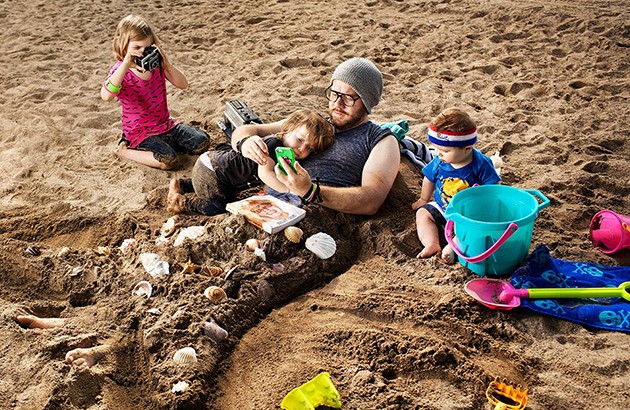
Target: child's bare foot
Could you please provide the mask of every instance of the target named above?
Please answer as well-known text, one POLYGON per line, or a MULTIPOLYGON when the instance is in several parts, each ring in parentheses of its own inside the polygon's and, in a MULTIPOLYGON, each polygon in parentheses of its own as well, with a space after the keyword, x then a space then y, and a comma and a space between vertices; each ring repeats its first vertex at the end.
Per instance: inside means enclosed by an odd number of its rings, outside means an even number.
POLYGON ((167 196, 167 210, 172 213, 176 214, 182 212, 185 198, 182 194, 181 188, 179 184, 179 178, 172 178, 169 184, 169 190, 167 196))
POLYGON ((441 250, 440 246, 436 243, 437 244, 433 244, 425 246, 423 250, 415 257, 419 258, 428 258, 436 254, 441 250))
POLYGON ((446 245, 442 251, 441 255, 442 261, 448 265, 451 265, 455 263, 455 254, 452 248, 449 243, 449 245, 446 245))
POLYGON ((46 329, 60 327, 64 326, 66 320, 62 318, 41 318, 31 315, 18 315, 15 319, 17 323, 24 327, 33 329, 34 328, 46 329))
POLYGON ((90 348, 80 348, 74 349, 70 351, 66 354, 65 359, 66 363, 70 364, 74 366, 79 366, 85 363, 88 367, 92 367, 95 364, 106 354, 109 349, 109 345, 100 345, 90 348))

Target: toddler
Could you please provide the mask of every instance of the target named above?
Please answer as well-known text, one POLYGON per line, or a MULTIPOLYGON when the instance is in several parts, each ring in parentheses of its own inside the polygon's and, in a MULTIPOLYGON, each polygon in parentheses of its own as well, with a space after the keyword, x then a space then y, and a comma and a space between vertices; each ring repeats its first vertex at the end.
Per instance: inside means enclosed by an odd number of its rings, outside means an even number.
POLYGON ((122 108, 122 136, 119 142, 117 154, 122 158, 132 160, 151 167, 167 170, 173 168, 177 163, 177 156, 181 153, 197 155, 208 149, 209 137, 205 132, 178 122, 171 118, 167 103, 166 80, 179 89, 184 89, 189 85, 186 76, 170 62, 162 49, 156 35, 145 20, 140 16, 129 15, 121 20, 117 27, 113 42, 113 48, 117 61, 109 72, 108 78, 103 82, 100 93, 103 100, 108 101, 118 98, 122 108), (154 46, 159 53, 159 64, 151 70, 139 66, 136 58, 142 58, 146 50, 150 51, 154 46))
MULTIPOLYGON (((276 177, 276 167, 275 148, 281 146, 292 147, 296 159, 303 159, 313 152, 321 152, 327 149, 333 144, 334 134, 333 126, 317 112, 308 110, 299 110, 290 115, 284 122, 278 135, 263 136, 263 141, 266 145, 270 154, 265 165, 258 165, 238 152, 233 150, 230 144, 224 143, 217 146, 214 151, 206 152, 199 157, 194 165, 191 179, 171 179, 167 200, 167 209, 172 213, 191 212, 210 216, 225 212, 226 204, 235 200, 238 191, 254 186, 259 185, 261 181, 279 193, 289 191, 276 177), (186 193, 195 193, 192 197, 185 196, 186 193)), ((236 145, 239 152, 242 146, 243 139, 236 145)), ((291 172, 288 164, 284 169, 291 172)))
POLYGON ((443 226, 446 222, 443 212, 454 195, 458 192, 474 185, 494 184, 499 182, 500 178, 492 164, 489 158, 473 147, 477 140, 477 131, 475 122, 463 111, 457 108, 448 108, 433 119, 429 125, 428 140, 436 146, 436 157, 423 169, 424 179, 423 179, 420 199, 412 204, 412 209, 417 210, 416 215, 417 234, 424 248, 416 257, 421 258, 426 258, 434 255, 441 251, 441 258, 450 265, 454 262, 454 254, 449 244, 441 249, 438 230, 438 225, 443 226))

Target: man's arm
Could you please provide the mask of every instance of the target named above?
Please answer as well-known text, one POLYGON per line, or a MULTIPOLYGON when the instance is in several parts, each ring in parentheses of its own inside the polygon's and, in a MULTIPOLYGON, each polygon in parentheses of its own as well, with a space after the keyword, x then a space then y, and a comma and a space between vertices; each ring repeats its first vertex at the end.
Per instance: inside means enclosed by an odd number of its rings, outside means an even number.
POLYGON ((245 157, 254 161, 260 165, 265 165, 269 154, 267 147, 261 137, 278 133, 284 120, 266 124, 247 124, 236 128, 232 134, 231 139, 232 148, 237 151, 237 143, 246 138, 248 139, 241 144, 241 154, 245 157))
POLYGON ((363 170, 361 186, 357 187, 321 187, 320 194, 323 200, 322 205, 335 210, 351 214, 372 215, 376 213, 384 202, 392 187, 399 169, 400 159, 400 153, 398 143, 394 136, 388 136, 379 142, 374 148, 370 154, 363 170))

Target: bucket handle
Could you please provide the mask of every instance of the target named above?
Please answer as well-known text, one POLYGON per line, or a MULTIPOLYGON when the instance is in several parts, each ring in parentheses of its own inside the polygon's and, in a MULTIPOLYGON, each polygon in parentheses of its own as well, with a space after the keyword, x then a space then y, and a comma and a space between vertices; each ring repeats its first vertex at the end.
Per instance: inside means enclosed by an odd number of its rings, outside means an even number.
POLYGON ((541 191, 537 190, 524 190, 533 196, 536 197, 542 201, 539 205, 538 203, 537 211, 539 211, 542 209, 547 208, 550 204, 550 200, 544 195, 543 195, 541 191))
POLYGON ((461 250, 457 246, 454 240, 454 222, 451 220, 447 220, 445 227, 445 236, 448 243, 459 257, 470 263, 477 263, 483 261, 495 252, 515 233, 518 228, 518 225, 512 222, 508 226, 504 232, 497 241, 487 250, 477 256, 471 257, 465 256, 461 250))

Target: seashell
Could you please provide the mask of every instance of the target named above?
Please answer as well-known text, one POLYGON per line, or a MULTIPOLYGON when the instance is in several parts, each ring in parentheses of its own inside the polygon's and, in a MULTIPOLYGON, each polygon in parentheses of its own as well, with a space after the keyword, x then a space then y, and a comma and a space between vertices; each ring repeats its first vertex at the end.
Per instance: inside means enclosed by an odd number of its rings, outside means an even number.
POLYGON ((240 265, 236 265, 227 271, 224 279, 226 280, 239 281, 242 277, 243 276, 240 272, 236 272, 239 266, 240 265))
POLYGON ((205 232, 205 226, 192 226, 180 230, 178 235, 173 243, 173 246, 178 246, 182 244, 186 239, 190 239, 194 240, 202 236, 205 232))
POLYGON ((70 277, 74 277, 79 275, 85 272, 85 270, 84 268, 79 266, 80 267, 74 267, 69 274, 70 277))
POLYGON ((165 246, 169 245, 169 239, 163 236, 160 236, 155 239, 155 244, 158 246, 165 246))
POLYGON ((96 251, 99 255, 108 256, 111 254, 111 249, 108 247, 104 246, 100 246, 98 247, 97 247, 96 251))
POLYGON ((149 282, 145 281, 139 281, 135 286, 132 291, 132 295, 145 296, 149 299, 152 293, 152 286, 149 282))
POLYGON ((31 245, 32 246, 28 246, 25 250, 25 252, 33 256, 37 256, 41 255, 41 252, 39 248, 31 245))
POLYGON ((203 329, 203 333, 207 336, 214 341, 218 343, 228 338, 229 334, 228 332, 217 324, 212 317, 209 322, 204 322, 203 329))
POLYGON ((263 302, 268 303, 272 300, 275 295, 275 290, 273 286, 265 278, 258 283, 257 290, 257 294, 258 298, 262 300, 263 302))
POLYGON ((330 235, 320 232, 313 235, 307 239, 305 243, 305 247, 312 252, 317 256, 322 259, 327 259, 334 255, 336 251, 336 242, 330 235))
POLYGON ((194 348, 190 347, 185 347, 175 352, 173 359, 176 363, 184 364, 197 362, 197 356, 194 348))
POLYGON ((233 234, 234 232, 234 230, 230 227, 226 227, 225 230, 225 232, 229 234, 233 234))
POLYGON ((68 247, 62 247, 58 253, 58 257, 63 257, 69 253, 70 252, 70 248, 68 247))
POLYGON ((154 278, 158 279, 169 274, 169 264, 165 261, 161 261, 159 255, 152 253, 142 253, 139 257, 142 264, 146 271, 154 278))
POLYGON ((155 315, 158 315, 162 312, 157 308, 151 308, 147 310, 147 314, 148 313, 155 315))
POLYGON ((173 383, 172 390, 171 388, 172 393, 182 393, 186 391, 187 391, 190 386, 190 384, 184 381, 180 381, 174 384, 173 383))
POLYGON ((202 271, 202 273, 204 273, 213 277, 217 277, 223 275, 224 271, 221 267, 213 266, 203 266, 202 271))
POLYGON ((255 249, 258 249, 259 247, 260 249, 258 240, 254 238, 250 239, 248 239, 245 243, 246 248, 250 251, 255 251, 255 249))
POLYGON ((291 242, 296 244, 301 242, 303 235, 303 230, 297 227, 293 226, 290 226, 285 229, 284 230, 284 234, 287 239, 291 242))
POLYGON ((258 248, 257 247, 254 251, 254 254, 259 257, 265 261, 267 260, 266 255, 266 254, 262 249, 258 248))
POLYGON ((205 289, 204 294, 208 299, 214 303, 217 303, 222 301, 226 299, 227 297, 226 293, 225 292, 221 287, 215 286, 209 286, 209 287, 205 289))
POLYGON ((177 216, 173 216, 173 217, 168 218, 161 228, 160 232, 161 236, 166 237, 172 235, 175 231, 177 227, 177 220, 178 220, 177 216))
POLYGON ((129 238, 124 240, 120 246, 120 248, 121 252, 125 255, 129 254, 131 251, 137 247, 137 242, 134 238, 129 238))
POLYGON ((285 268, 283 264, 281 263, 275 263, 273 264, 272 265, 272 271, 275 272, 279 273, 284 271, 285 268))

